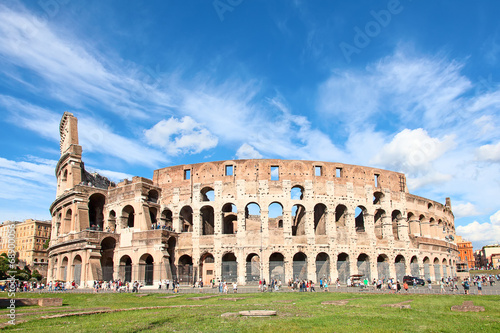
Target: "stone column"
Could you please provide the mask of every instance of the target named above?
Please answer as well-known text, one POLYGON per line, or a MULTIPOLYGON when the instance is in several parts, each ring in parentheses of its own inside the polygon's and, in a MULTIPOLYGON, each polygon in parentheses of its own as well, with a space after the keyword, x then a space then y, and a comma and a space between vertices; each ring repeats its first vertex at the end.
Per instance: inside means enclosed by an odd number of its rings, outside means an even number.
POLYGON ((305 234, 307 239, 307 243, 312 246, 315 242, 314 218, 314 211, 308 210, 306 210, 305 217, 305 234))
POLYGON ((195 211, 197 212, 193 212, 193 219, 192 217, 193 225, 193 234, 192 232, 193 237, 199 237, 201 234, 202 228, 201 223, 202 223, 201 219, 201 215, 199 211, 195 211))
POLYGON ((261 224, 262 240, 262 244, 266 245, 269 244, 269 219, 268 221, 269 211, 267 210, 262 210, 261 208, 261 224))
POLYGON ((307 257, 307 279, 312 281, 316 283, 319 283, 319 279, 317 282, 316 279, 317 279, 316 274, 316 262, 315 258, 313 258, 307 257))
MULTIPOLYGON (((286 282, 294 278, 293 275, 293 257, 288 258, 286 257, 285 256, 284 263, 284 277, 286 282)), ((267 281, 267 278, 270 276, 267 276, 266 279, 267 281)))
POLYGON ((406 219, 404 218, 400 218, 397 220, 398 228, 398 235, 400 240, 407 241, 409 240, 409 232, 408 223, 406 219))
POLYGON ((174 214, 173 212, 172 217, 172 226, 175 231, 179 233, 182 232, 181 220, 179 216, 179 214, 174 214))
POLYGON ((237 249, 235 254, 237 259, 237 281, 238 285, 244 285, 246 281, 245 276, 246 278, 246 260, 243 249, 237 249))
MULTIPOLYGON (((223 232, 223 227, 222 223, 223 219, 223 213, 221 212, 215 212, 214 210, 214 237, 220 237, 220 236, 223 232)), ((238 215, 238 234, 240 231, 240 222, 241 224, 239 213, 238 215)))
POLYGON ((386 239, 390 240, 394 240, 394 237, 392 227, 392 220, 390 216, 385 216, 381 218, 383 219, 382 220, 383 238, 386 239))
POLYGON ((337 262, 337 257, 335 254, 333 255, 328 254, 330 255, 330 282, 333 283, 335 282, 338 277, 337 262))
POLYGON ((286 244, 291 244, 292 238, 292 225, 291 212, 287 211, 283 211, 283 232, 285 243, 286 244))

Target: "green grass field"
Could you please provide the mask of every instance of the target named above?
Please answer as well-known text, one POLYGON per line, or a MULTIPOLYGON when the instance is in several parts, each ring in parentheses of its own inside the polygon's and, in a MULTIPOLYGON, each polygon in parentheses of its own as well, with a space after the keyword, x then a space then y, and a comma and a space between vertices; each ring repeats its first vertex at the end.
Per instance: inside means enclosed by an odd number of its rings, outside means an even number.
POLYGON ((478 275, 495 275, 500 274, 500 270, 470 270, 469 273, 471 276, 478 275))
MULTIPOLYGON (((17 325, 8 325, 4 329, 8 331, 35 332, 191 332, 391 332, 500 332, 500 296, 444 295, 408 295, 353 293, 264 293, 218 295, 212 298, 193 300, 188 298, 203 296, 207 294, 183 294, 173 298, 159 298, 167 294, 153 294, 141 297, 131 294, 27 294, 18 293, 15 297, 63 297, 63 307, 43 308, 36 306, 16 308, 17 325), (171 306, 171 307, 45 319, 40 317, 63 313, 104 309, 121 309, 154 306, 171 306), (220 317, 224 313, 258 309, 275 310, 279 313, 276 317, 257 318, 243 317, 220 317), (454 305, 460 305, 465 301, 473 301, 475 305, 484 306, 485 312, 454 312, 449 309, 454 305), (387 308, 380 305, 403 302, 411 299, 411 309, 387 308), (350 299, 347 305, 321 305, 323 301, 339 300, 350 299), (234 301, 228 298, 242 298, 234 301)), ((6 309, 1 309, 0 313, 4 322, 8 321, 6 309)))

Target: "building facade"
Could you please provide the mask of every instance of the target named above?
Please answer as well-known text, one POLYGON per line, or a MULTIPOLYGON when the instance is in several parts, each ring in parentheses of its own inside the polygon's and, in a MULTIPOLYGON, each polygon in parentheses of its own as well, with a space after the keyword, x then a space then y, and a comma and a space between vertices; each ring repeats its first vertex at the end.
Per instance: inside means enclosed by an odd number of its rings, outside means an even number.
POLYGON ((473 269, 476 267, 474 254, 473 249, 472 242, 464 240, 461 236, 457 236, 456 239, 456 243, 458 247, 459 252, 460 262, 466 264, 468 269, 473 269))
POLYGON ((82 162, 82 148, 78 143, 77 119, 71 113, 64 113, 60 124, 61 157, 56 167, 58 186, 56 198, 50 208, 52 216, 52 234, 49 251, 49 280, 74 280, 79 284, 88 285, 94 280, 105 280, 140 281, 147 285, 153 285, 164 279, 176 279, 181 283, 215 280, 237 281, 241 285, 256 283, 261 279, 279 279, 285 282, 291 279, 340 279, 344 284, 350 275, 361 274, 369 278, 401 278, 405 275, 419 276, 434 280, 454 275, 459 252, 454 240, 455 234, 454 219, 449 198, 445 204, 410 194, 407 189, 405 174, 361 166, 325 162, 269 159, 224 161, 175 166, 155 170, 152 179, 137 177, 115 184, 96 174, 88 174, 82 162))

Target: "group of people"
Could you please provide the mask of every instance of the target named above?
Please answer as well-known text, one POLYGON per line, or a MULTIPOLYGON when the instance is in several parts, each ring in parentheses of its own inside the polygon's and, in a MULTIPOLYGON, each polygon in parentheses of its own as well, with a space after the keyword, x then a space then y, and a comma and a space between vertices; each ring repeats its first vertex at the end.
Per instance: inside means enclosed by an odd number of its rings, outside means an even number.
POLYGON ((282 285, 282 283, 280 279, 276 279, 272 278, 270 282, 271 283, 267 283, 265 279, 263 279, 259 280, 259 287, 258 287, 261 292, 271 291, 278 291, 281 289, 282 285))

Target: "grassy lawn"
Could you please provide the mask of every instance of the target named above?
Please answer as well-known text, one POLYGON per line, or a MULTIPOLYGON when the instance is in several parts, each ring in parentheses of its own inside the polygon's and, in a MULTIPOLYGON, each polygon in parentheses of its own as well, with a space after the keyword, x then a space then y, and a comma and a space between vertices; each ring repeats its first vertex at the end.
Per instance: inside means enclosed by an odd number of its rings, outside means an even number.
MULTIPOLYGON (((26 321, 5 327, 6 331, 46 332, 195 332, 372 332, 500 332, 500 296, 446 295, 409 295, 350 293, 296 293, 266 293, 218 295, 212 298, 192 300, 188 298, 204 296, 199 294, 181 295, 174 298, 159 298, 167 294, 153 294, 141 297, 131 294, 26 294, 18 293, 15 297, 63 297, 64 305, 58 308, 20 307, 16 309, 17 321, 26 321), (49 319, 40 319, 41 316, 95 309, 117 309, 175 305, 179 307, 160 308, 96 314, 49 319), (277 310, 277 317, 260 318, 238 317, 221 317, 223 313, 254 309, 277 310), (454 312, 449 309, 454 305, 461 305, 465 301, 473 301, 475 305, 485 306, 485 312, 454 312), (387 308, 380 305, 403 302, 410 299, 411 309, 387 308), (321 305, 323 301, 339 300, 350 299, 347 305, 321 305), (227 298, 242 298, 234 301, 227 298)), ((8 320, 5 315, 8 311, 1 308, 0 312, 4 323, 8 320)))
POLYGON ((471 276, 480 275, 495 275, 500 274, 500 270, 496 269, 498 270, 470 270, 469 273, 471 276))

